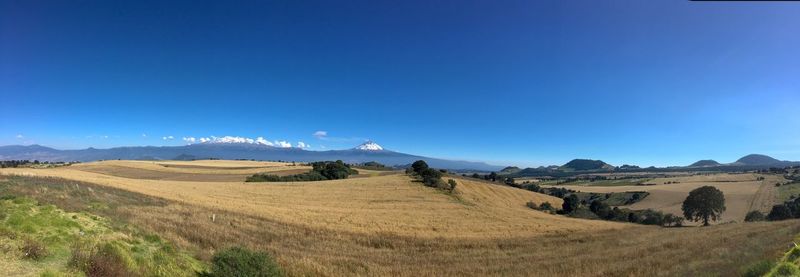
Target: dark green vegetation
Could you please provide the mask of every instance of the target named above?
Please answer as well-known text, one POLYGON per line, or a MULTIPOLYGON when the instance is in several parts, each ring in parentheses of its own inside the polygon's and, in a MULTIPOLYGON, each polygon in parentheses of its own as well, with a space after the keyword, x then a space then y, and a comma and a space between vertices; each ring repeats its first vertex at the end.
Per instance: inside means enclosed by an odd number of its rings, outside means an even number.
POLYGON ((767 220, 764 214, 759 211, 750 211, 745 217, 744 221, 747 222, 755 222, 767 220))
POLYGON ((773 221, 780 220, 784 220, 794 218, 800 218, 800 197, 796 197, 786 201, 782 204, 774 205, 767 217, 768 219, 773 221))
POLYGON ((70 163, 58 162, 53 162, 45 161, 41 162, 37 160, 32 161, 28 160, 0 160, 0 168, 13 168, 22 167, 41 166, 45 167, 56 166, 61 166, 70 165, 70 163))
POLYGON ((632 210, 624 208, 612 207, 612 204, 618 204, 625 205, 635 203, 650 194, 646 192, 602 193, 592 193, 578 192, 561 188, 542 188, 534 184, 529 184, 525 188, 533 191, 563 198, 563 202, 560 210, 556 210, 550 203, 546 202, 538 205, 532 202, 527 203, 527 207, 538 210, 566 215, 571 217, 626 222, 648 225, 671 226, 682 226, 684 218, 670 214, 665 214, 659 211, 649 209, 645 210, 632 210))
POLYGON ((645 210, 633 210, 610 206, 599 199, 595 199, 588 202, 580 200, 576 194, 573 193, 563 198, 562 209, 557 212, 573 217, 591 219, 597 219, 613 221, 626 222, 648 225, 669 226, 682 226, 684 218, 649 209, 645 210))
POLYGON ((419 161, 414 162, 407 172, 411 174, 420 178, 422 182, 425 186, 437 188, 451 193, 455 190, 457 183, 454 179, 449 179, 446 183, 441 179, 445 172, 431 168, 430 168, 426 162, 422 160, 417 160, 419 161))
POLYGON ((370 162, 366 162, 353 166, 353 167, 361 169, 373 170, 380 171, 388 171, 395 170, 391 167, 388 167, 383 164, 377 162, 371 161, 370 162))
POLYGON ((349 177, 349 175, 358 174, 357 170, 351 168, 350 165, 346 164, 340 160, 334 162, 328 161, 318 162, 314 162, 310 164, 313 168, 310 172, 285 176, 280 176, 272 174, 256 174, 247 178, 246 182, 284 182, 307 181, 315 181, 328 180, 345 179, 349 177))
POLYGON ((698 221, 702 220, 704 226, 709 226, 709 220, 717 221, 721 215, 726 210, 723 192, 712 186, 704 186, 691 191, 685 200, 682 205, 682 210, 686 218, 692 221, 698 221))
POLYGON ((638 191, 604 193, 580 192, 574 190, 570 190, 565 188, 543 187, 533 183, 523 183, 520 188, 560 198, 563 198, 571 194, 576 195, 582 203, 591 203, 595 201, 599 201, 611 206, 621 206, 633 204, 642 200, 648 196, 650 192, 638 191))
POLYGON ((613 169, 614 167, 600 160, 580 159, 575 159, 563 165, 560 169, 566 171, 586 171, 608 169, 613 169))
POLYGON ((283 274, 280 268, 272 258, 266 252, 254 252, 247 249, 236 246, 216 253, 212 259, 212 265, 211 270, 200 274, 200 276, 216 277, 239 276, 265 277, 282 276, 283 274))

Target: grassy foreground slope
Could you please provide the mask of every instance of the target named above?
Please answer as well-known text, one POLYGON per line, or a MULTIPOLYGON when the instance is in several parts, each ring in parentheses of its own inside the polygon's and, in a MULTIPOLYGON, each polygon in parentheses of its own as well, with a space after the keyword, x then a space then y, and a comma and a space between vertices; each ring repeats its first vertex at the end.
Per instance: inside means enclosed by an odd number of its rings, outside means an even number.
POLYGON ((112 226, 111 222, 104 218, 84 213, 69 213, 50 205, 40 205, 34 200, 6 194, 0 202, 0 244, 3 248, 0 252, 0 271, 6 276, 32 276, 41 275, 48 276, 63 275, 132 274, 146 276, 195 276, 197 272, 205 270, 205 265, 152 234, 144 234, 131 227, 112 226))

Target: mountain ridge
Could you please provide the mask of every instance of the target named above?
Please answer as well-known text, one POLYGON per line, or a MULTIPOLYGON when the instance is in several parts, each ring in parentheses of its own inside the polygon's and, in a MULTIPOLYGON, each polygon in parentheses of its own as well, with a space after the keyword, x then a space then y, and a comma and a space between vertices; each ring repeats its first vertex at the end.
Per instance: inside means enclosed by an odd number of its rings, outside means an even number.
POLYGON ((130 146, 102 149, 90 148, 74 150, 62 150, 36 145, 18 145, 0 146, 0 160, 35 160, 56 162, 110 160, 122 159, 129 160, 162 160, 185 159, 192 157, 203 159, 213 158, 218 159, 238 159, 277 160, 303 162, 308 162, 328 160, 340 160, 350 163, 359 163, 374 161, 388 165, 402 165, 409 164, 417 160, 425 160, 431 167, 454 170, 496 171, 504 167, 480 162, 441 159, 397 152, 387 150, 376 143, 370 141, 371 145, 366 145, 364 149, 353 148, 342 150, 313 151, 294 147, 278 147, 265 144, 245 142, 199 143, 180 146, 130 146))

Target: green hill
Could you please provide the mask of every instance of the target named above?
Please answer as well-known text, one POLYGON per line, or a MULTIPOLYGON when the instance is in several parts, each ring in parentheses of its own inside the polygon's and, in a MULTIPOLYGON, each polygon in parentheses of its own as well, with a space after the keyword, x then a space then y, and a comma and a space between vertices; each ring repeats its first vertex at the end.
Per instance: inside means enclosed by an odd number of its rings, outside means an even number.
POLYGON ((580 159, 575 159, 560 167, 561 170, 568 171, 579 171, 600 170, 612 170, 614 167, 600 160, 580 159))
POLYGON ((721 164, 714 160, 700 160, 688 166, 691 167, 705 167, 720 166, 721 164))

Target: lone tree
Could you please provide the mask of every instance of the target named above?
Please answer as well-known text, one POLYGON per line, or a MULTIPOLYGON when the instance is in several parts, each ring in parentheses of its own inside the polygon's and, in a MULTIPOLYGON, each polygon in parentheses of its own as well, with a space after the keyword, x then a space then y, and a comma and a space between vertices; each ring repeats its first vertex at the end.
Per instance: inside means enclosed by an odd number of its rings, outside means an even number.
POLYGON ((416 160, 411 166, 414 172, 418 174, 420 174, 425 170, 429 168, 428 164, 423 160, 416 160))
POLYGON ((568 196, 563 198, 562 209, 566 215, 578 209, 580 202, 579 198, 575 194, 571 194, 568 196))
POLYGON ((684 215, 688 220, 694 221, 698 221, 702 220, 704 226, 709 226, 709 220, 718 220, 723 212, 726 210, 725 203, 725 199, 723 193, 719 190, 712 186, 704 186, 691 191, 683 203, 682 208, 684 215))

